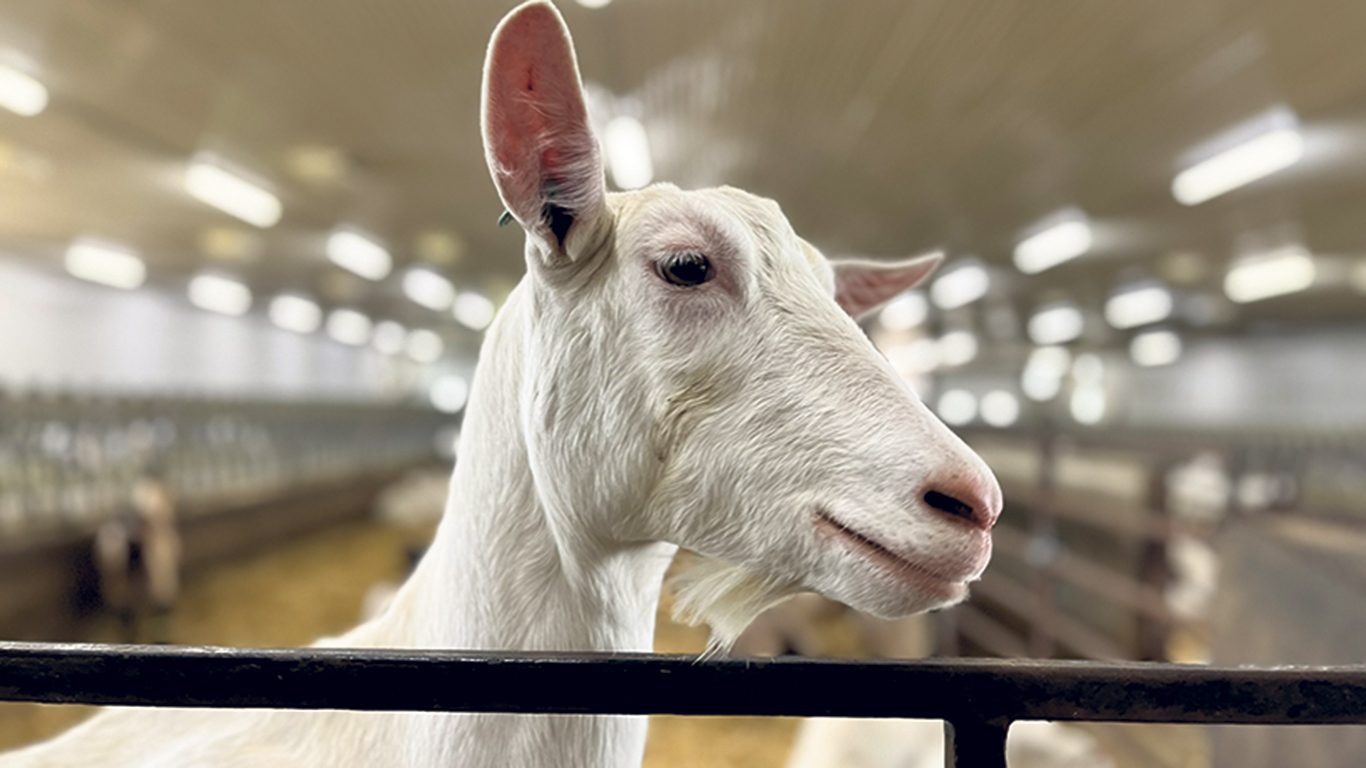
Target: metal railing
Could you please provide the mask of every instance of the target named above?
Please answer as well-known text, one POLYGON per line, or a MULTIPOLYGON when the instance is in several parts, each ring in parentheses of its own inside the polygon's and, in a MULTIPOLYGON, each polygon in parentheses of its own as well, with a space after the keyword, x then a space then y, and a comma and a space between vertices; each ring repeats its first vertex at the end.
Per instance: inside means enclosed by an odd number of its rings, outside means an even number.
POLYGON ((155 468, 177 503, 182 517, 235 500, 268 496, 292 487, 329 483, 365 472, 386 471, 435 458, 435 435, 451 421, 428 408, 405 403, 325 402, 174 397, 84 396, 70 393, 20 396, 0 391, 0 546, 71 532, 87 533, 129 505, 136 482, 155 468))
POLYGON ((348 649, 245 649, 0 643, 0 701, 139 706, 552 714, 917 718, 945 720, 946 765, 968 768, 1004 767, 1006 731, 1016 720, 1050 720, 1227 724, 1366 724, 1366 666, 1331 667, 1227 668, 1170 664, 950 659, 861 661, 811 658, 717 659, 648 654, 584 654, 348 649))

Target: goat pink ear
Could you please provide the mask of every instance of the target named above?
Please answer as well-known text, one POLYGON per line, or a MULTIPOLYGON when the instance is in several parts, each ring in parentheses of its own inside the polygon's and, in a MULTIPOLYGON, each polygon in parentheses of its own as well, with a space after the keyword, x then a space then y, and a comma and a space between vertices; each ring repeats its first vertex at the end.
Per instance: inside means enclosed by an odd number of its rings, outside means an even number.
POLYGON ((559 12, 548 2, 537 0, 517 7, 503 19, 494 33, 485 62, 481 122, 486 159, 498 192, 509 213, 531 234, 543 242, 552 253, 575 257, 576 248, 570 246, 578 233, 591 230, 605 209, 606 186, 599 147, 591 129, 571 37, 559 12))
POLYGON ((853 318, 858 319, 874 311, 903 292, 923 282, 943 262, 943 254, 935 253, 901 261, 889 262, 855 259, 832 259, 830 263, 834 271, 837 303, 853 318))

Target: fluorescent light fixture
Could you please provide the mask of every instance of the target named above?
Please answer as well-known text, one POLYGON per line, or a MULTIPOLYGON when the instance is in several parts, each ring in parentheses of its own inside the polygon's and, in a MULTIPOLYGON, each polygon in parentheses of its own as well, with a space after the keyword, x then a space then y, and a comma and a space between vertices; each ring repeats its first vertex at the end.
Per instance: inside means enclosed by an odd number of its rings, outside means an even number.
POLYGON ((6 66, 0 66, 0 106, 19 115, 29 117, 39 114, 46 108, 49 102, 49 94, 47 88, 33 77, 6 66))
POLYGON ((1350 270, 1348 281, 1353 290, 1359 294, 1366 294, 1366 261, 1358 261, 1350 270))
POLYGON ((342 149, 334 146, 311 144, 306 144, 290 148, 286 158, 287 166, 294 176, 303 181, 319 186, 336 185, 345 180, 350 170, 350 160, 342 149))
POLYGON ((1188 206, 1193 206, 1222 195, 1294 165, 1302 158, 1304 151, 1304 140, 1297 128, 1283 127, 1272 130, 1213 156, 1179 173, 1172 182, 1172 194, 1178 202, 1188 206))
POLYGON ((647 186, 653 180, 653 168, 648 136, 643 124, 633 116, 622 115, 614 118, 606 125, 603 142, 608 164, 615 185, 623 191, 647 186))
POLYGON ((464 242, 453 232, 442 230, 429 230, 418 235, 414 243, 414 249, 418 257, 422 260, 432 264, 443 265, 451 265, 457 263, 462 257, 465 250, 464 242))
POLYGON ((416 329, 409 333, 405 346, 408 356, 415 361, 421 363, 432 363, 440 359, 444 350, 444 345, 440 335, 429 329, 416 329))
POLYGON ((436 409, 444 413, 456 413, 463 409, 467 401, 469 392, 468 384, 462 376, 452 374, 440 377, 433 382, 429 394, 431 402, 436 409))
POLYGON ((1106 304, 1104 314, 1108 323, 1116 329, 1126 329, 1159 322, 1171 316, 1174 306, 1172 294, 1164 285, 1146 285, 1125 289, 1112 295, 1106 304))
POLYGON ((940 275, 931 286, 930 295, 935 305, 941 309, 950 310, 968 305, 985 296, 989 287, 989 273, 982 263, 968 262, 951 268, 940 275))
POLYGON ((187 191, 196 199, 257 227, 266 228, 273 226, 281 219, 282 206, 278 197, 263 187, 228 170, 209 155, 201 155, 194 158, 185 173, 184 182, 187 191))
POLYGON ((905 379, 932 372, 939 366, 939 351, 937 341, 931 338, 922 338, 906 343, 896 343, 886 350, 887 357, 895 370, 905 379))
POLYGON ((1009 427, 1017 421, 1020 413, 1020 405, 1018 399, 1010 392, 1003 390, 994 390, 985 395, 981 401, 980 408, 982 420, 989 425, 1000 428, 1009 427))
POLYGON ((272 299, 268 311, 270 320, 279 328, 299 334, 311 334, 320 327, 322 319, 322 310, 316 302, 302 296, 290 294, 281 294, 272 299))
POLYGON ((963 330, 948 332, 938 339, 936 344, 939 364, 948 367, 954 367, 964 365, 976 357, 978 350, 978 343, 976 337, 971 331, 963 330))
POLYGON ((330 338, 340 343, 351 346, 363 346, 370 340, 372 329, 372 322, 369 317, 357 311, 350 309, 338 309, 331 312, 327 319, 326 330, 330 338))
POLYGON ((916 290, 902 294, 885 305, 879 314, 879 322, 885 329, 895 332, 903 332, 916 327, 923 323, 928 317, 929 307, 924 295, 916 290))
POLYGON ((1062 378, 1071 367, 1071 354, 1065 347, 1057 346, 1044 346, 1033 349, 1028 359, 1027 367, 1033 368, 1054 378, 1062 378))
POLYGON ((1179 336, 1174 332, 1167 330, 1159 330, 1138 334, 1130 342, 1129 350, 1131 358, 1136 365, 1143 367, 1155 367, 1168 365, 1176 362, 1182 354, 1182 344, 1179 336))
POLYGON ((198 275, 191 279, 188 286, 188 297, 191 303, 200 309, 230 316, 241 316, 250 309, 252 301, 251 291, 245 284, 227 277, 208 273, 198 275))
POLYGON ((392 268, 392 259, 388 251, 376 241, 349 229, 338 229, 329 236, 326 248, 328 258, 334 263, 362 277, 372 281, 379 281, 388 275, 392 268))
POLYGON ((1092 353, 1085 353, 1077 356, 1071 367, 1073 378, 1078 385, 1100 385, 1104 378, 1104 363, 1099 355, 1092 353))
POLYGON ((1069 403, 1069 409, 1072 416, 1077 422, 1086 425, 1093 425, 1098 423, 1104 418, 1107 408, 1107 401, 1105 390, 1097 385, 1078 386, 1072 393, 1069 403))
POLYGON ((121 246, 85 239, 77 239, 70 244, 65 255, 64 263, 66 271, 74 277, 112 287, 128 290, 139 288, 146 280, 146 265, 133 250, 121 246))
POLYGON ((577 0, 578 4, 583 7, 593 9, 599 9, 605 7, 610 4, 612 0, 577 0))
POLYGON ((1071 366, 1071 356, 1066 348, 1059 346, 1038 347, 1031 352, 1021 377, 1021 387, 1026 397, 1038 402, 1045 402, 1053 399, 1060 392, 1063 378, 1071 366))
POLYGON ((1093 234, 1089 224, 1084 218, 1075 218, 1051 226, 1019 242, 1014 251, 1014 264, 1024 274, 1036 274, 1083 255, 1090 249, 1093 243, 1093 234))
POLYGON ((970 423, 977 415, 977 400, 971 392, 963 389, 951 389, 944 392, 939 398, 936 409, 941 419, 949 425, 958 426, 970 423))
POLYGON ((1048 375, 1040 369, 1027 367, 1022 371, 1021 382, 1021 389, 1028 398, 1037 402, 1045 402, 1053 399, 1059 394, 1062 384, 1062 378, 1048 375))
POLYGON ((458 322, 475 331, 483 331, 492 321, 496 312, 496 308, 492 301, 478 293, 469 291, 459 293, 454 302, 453 315, 458 322))
POLYGON ((408 333, 404 326, 392 320, 386 320, 376 324, 373 335, 373 344, 376 350, 387 355, 397 355, 403 352, 406 344, 408 333))
POLYGON ((1054 345, 1066 343, 1074 340, 1080 336, 1084 325, 1083 315, 1078 308, 1070 304, 1057 304, 1037 311, 1029 320, 1027 330, 1029 336, 1033 342, 1039 345, 1054 345))
POLYGON ((408 270, 403 278, 402 287, 405 295, 414 302, 433 311, 444 311, 450 308, 455 298, 455 288, 447 278, 431 270, 419 267, 408 270))
POLYGON ((1305 290, 1313 284, 1316 276, 1316 268, 1313 258, 1303 246, 1288 246, 1274 251, 1243 259, 1235 263, 1225 276, 1224 290, 1229 299, 1237 303, 1248 303, 1305 290))

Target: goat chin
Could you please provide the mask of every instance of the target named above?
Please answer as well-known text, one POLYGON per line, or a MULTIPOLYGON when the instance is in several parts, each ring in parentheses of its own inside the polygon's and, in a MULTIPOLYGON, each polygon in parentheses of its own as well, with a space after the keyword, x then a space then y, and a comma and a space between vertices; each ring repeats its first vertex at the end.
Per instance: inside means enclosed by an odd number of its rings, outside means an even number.
POLYGON ((673 615, 676 620, 695 626, 705 624, 711 631, 705 656, 728 652, 746 628, 764 611, 804 591, 800 585, 775 579, 743 566, 731 564, 721 560, 698 556, 670 580, 674 596, 673 615))

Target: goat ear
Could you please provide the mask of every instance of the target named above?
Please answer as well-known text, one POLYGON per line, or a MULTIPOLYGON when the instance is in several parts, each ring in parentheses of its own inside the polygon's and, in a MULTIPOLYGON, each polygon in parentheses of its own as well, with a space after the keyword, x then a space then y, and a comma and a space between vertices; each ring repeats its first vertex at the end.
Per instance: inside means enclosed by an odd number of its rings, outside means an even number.
POLYGON ((851 316, 857 320, 874 311, 903 292, 923 282, 943 262, 943 254, 935 253, 901 261, 888 262, 854 259, 832 259, 830 263, 834 271, 837 303, 851 316))
POLYGON ((590 235, 604 214, 606 189, 600 149, 591 129, 572 42, 563 18, 551 3, 538 0, 521 5, 506 16, 494 32, 485 62, 481 122, 486 157, 495 185, 509 213, 553 255, 575 259, 591 242, 590 235))

